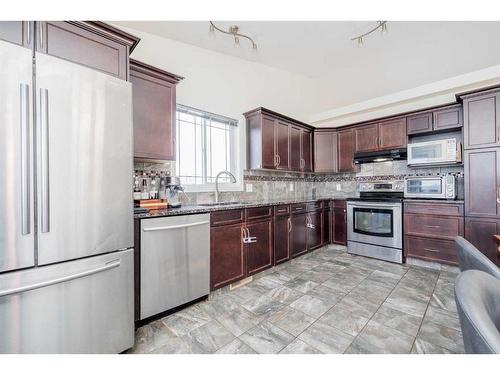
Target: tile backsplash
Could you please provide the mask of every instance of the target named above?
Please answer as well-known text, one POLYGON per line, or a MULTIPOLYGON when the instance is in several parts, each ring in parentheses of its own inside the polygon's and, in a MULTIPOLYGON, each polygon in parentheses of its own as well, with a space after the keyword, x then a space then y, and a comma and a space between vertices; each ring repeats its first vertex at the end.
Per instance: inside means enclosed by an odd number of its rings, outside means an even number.
MULTIPOLYGON (((376 180, 402 179, 408 175, 440 175, 452 172, 458 176, 458 191, 463 193, 463 166, 416 168, 409 168, 405 160, 365 164, 360 165, 359 172, 331 174, 308 174, 255 170, 245 170, 243 174, 245 191, 251 184, 251 191, 221 192, 221 201, 254 201, 288 199, 329 198, 345 198, 359 195, 357 188, 359 181, 376 180)), ((175 161, 170 161, 163 163, 150 163, 142 161, 134 161, 134 169, 139 172, 162 171, 175 175, 175 161)), ((215 192, 188 192, 179 196, 181 202, 185 204, 207 203, 215 201, 215 192)))

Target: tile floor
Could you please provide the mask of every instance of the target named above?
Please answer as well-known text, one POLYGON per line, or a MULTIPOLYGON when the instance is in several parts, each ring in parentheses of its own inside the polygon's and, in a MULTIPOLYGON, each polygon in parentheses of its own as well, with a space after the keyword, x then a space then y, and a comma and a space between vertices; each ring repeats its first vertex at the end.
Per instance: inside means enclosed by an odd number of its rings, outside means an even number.
POLYGON ((136 331, 136 344, 128 353, 273 353, 288 354, 311 353, 462 353, 464 349, 454 300, 453 287, 458 268, 447 267, 437 270, 405 265, 399 265, 348 254, 343 246, 330 245, 258 274, 250 284, 231 291, 225 288, 212 293, 207 301, 200 302, 176 313, 141 327, 136 331))

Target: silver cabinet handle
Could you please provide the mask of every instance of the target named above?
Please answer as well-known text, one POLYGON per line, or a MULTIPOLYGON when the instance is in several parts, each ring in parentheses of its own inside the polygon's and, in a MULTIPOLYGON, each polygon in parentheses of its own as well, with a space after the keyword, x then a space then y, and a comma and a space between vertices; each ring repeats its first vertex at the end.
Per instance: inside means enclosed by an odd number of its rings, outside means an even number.
POLYGON ((246 244, 247 242, 248 244, 249 234, 248 229, 243 227, 242 230, 242 242, 246 244))
POLYGON ((291 218, 289 218, 287 219, 288 223, 288 232, 290 233, 292 231, 292 227, 291 218))
POLYGON ((277 168, 280 164, 280 155, 276 155, 277 159, 277 168))
POLYGON ((37 137, 39 138, 40 166, 40 171, 39 175, 40 181, 40 208, 41 232, 46 233, 50 231, 50 196, 49 165, 49 128, 48 97, 48 90, 46 89, 40 88, 39 95, 39 100, 38 111, 39 109, 38 120, 39 124, 37 137))
POLYGON ((169 230, 186 228, 191 227, 209 224, 209 221, 202 221, 204 222, 200 222, 185 224, 175 225, 169 226, 151 227, 147 227, 143 228, 143 232, 158 231, 169 230))
POLYGON ((40 26, 39 29, 39 41, 40 49, 44 50, 43 49, 43 45, 44 47, 43 40, 43 22, 40 22, 39 25, 40 26))
POLYGON ((500 187, 497 187, 497 203, 500 204, 500 187))
POLYGON ((440 226, 436 225, 424 225, 425 227, 432 228, 440 228, 440 226))
POLYGON ((29 108, 30 88, 29 84, 20 84, 20 115, 21 137, 21 213, 22 217, 21 232, 23 236, 31 233, 31 221, 30 214, 31 210, 30 193, 30 142, 30 121, 29 117, 30 112, 29 108))
POLYGON ((427 251, 439 253, 441 251, 437 250, 428 248, 425 248, 423 249, 427 251))
POLYGON ((27 25, 27 45, 29 46, 31 42, 31 21, 26 21, 27 25))
POLYGON ((85 271, 71 275, 58 278, 34 284, 6 290, 0 291, 0 297, 3 297, 28 291, 45 287, 65 282, 84 277, 105 271, 120 266, 120 260, 118 259, 107 263, 103 266, 85 271))

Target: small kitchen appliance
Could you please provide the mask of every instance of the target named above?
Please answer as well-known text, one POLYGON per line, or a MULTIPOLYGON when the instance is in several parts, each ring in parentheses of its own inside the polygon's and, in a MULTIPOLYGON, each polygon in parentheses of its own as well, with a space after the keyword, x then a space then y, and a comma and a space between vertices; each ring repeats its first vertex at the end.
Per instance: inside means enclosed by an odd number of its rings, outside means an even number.
POLYGON ((404 198, 421 198, 454 200, 457 195, 457 188, 456 177, 450 173, 445 175, 425 176, 407 176, 404 180, 404 198))

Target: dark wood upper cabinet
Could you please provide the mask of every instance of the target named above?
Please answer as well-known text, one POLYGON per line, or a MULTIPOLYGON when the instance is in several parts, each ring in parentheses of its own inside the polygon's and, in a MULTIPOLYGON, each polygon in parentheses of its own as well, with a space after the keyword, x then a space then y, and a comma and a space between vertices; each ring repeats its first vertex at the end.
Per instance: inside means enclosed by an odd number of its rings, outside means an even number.
POLYGON ((424 113, 420 113, 412 115, 407 117, 407 131, 408 135, 423 133, 430 132, 433 130, 433 117, 432 112, 426 112, 424 113))
POLYGON ((378 124, 372 124, 368 125, 365 125, 354 128, 355 138, 355 152, 361 152, 376 151, 378 148, 378 124))
POLYGON ((281 120, 276 120, 275 125, 275 149, 277 161, 276 162, 276 168, 283 170, 290 170, 290 124, 281 120))
POLYGON ((483 149, 469 150, 465 151, 464 165, 465 185, 465 206, 466 216, 476 216, 492 218, 500 218, 500 181, 500 148, 483 149))
POLYGON ((306 172, 313 172, 313 156, 312 158, 313 146, 312 142, 313 140, 312 131, 307 129, 301 129, 301 148, 300 152, 301 154, 302 164, 301 171, 306 172))
POLYGON ((245 265, 245 246, 243 242, 243 224, 233 224, 216 227, 212 227, 211 230, 210 246, 211 250, 210 273, 211 279, 211 290, 218 288, 237 281, 245 277, 246 266, 245 265))
POLYGON ((314 131, 314 172, 329 172, 336 173, 338 170, 337 145, 337 131, 331 131, 323 132, 321 131, 314 131))
POLYGON ((247 126, 247 164, 249 169, 276 169, 288 171, 295 171, 312 172, 313 166, 313 161, 312 128, 305 124, 275 112, 262 108, 258 108, 244 114, 247 126))
POLYGON ((30 48, 33 46, 34 34, 34 21, 0 21, 0 40, 2 40, 16 44, 22 46, 30 48))
POLYGON ((485 93, 472 95, 463 97, 464 125, 464 149, 482 148, 500 145, 500 93, 496 91, 490 91, 485 93))
POLYGON ((128 81, 129 69, 129 55, 140 39, 102 22, 58 21, 44 21, 36 23, 36 51, 44 53, 92 68, 128 81))
POLYGON ((133 110, 134 132, 134 157, 147 159, 168 160, 175 160, 176 152, 175 118, 176 112, 176 85, 183 78, 132 59, 131 62, 130 80, 133 86, 133 110))
POLYGON ((262 168, 272 169, 276 167, 277 161, 276 153, 275 146, 276 148, 275 133, 275 125, 277 121, 273 118, 268 116, 262 116, 261 125, 262 138, 261 140, 262 144, 261 149, 262 156, 261 157, 261 162, 262 168))
POLYGON ((272 266, 273 264, 273 221, 271 217, 264 220, 247 223, 245 227, 250 238, 250 242, 246 244, 246 263, 247 267, 246 272, 246 276, 250 276, 272 266))
POLYGON ((463 113, 461 105, 456 105, 449 108, 438 110, 433 112, 433 125, 435 131, 450 129, 459 128, 463 126, 463 113))
POLYGON ((354 129, 348 129, 346 130, 342 130, 337 132, 338 142, 338 172, 351 172, 355 170, 354 159, 355 144, 354 135, 354 129))
POLYGON ((301 127, 291 125, 290 130, 290 170, 295 171, 301 171, 301 155, 300 151, 301 147, 301 127))
POLYGON ((406 118, 400 118, 398 119, 390 120, 379 123, 379 149, 392 149, 405 148, 407 144, 406 118))
POLYGON ((333 244, 347 245, 347 214, 346 201, 342 200, 331 200, 331 210, 330 237, 333 244))

